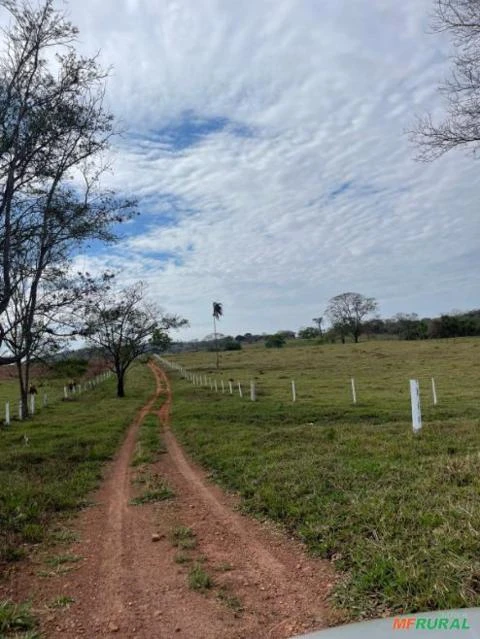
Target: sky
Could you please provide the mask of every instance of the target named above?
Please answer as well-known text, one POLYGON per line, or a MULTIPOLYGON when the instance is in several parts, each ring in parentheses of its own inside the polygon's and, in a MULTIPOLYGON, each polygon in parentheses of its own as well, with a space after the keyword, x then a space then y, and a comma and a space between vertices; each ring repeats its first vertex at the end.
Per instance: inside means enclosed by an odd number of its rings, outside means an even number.
POLYGON ((110 157, 114 171, 103 177, 104 185, 139 201, 140 217, 121 228, 122 240, 114 247, 95 246, 76 258, 79 266, 91 270, 114 269, 120 284, 146 281, 151 298, 167 311, 189 318, 191 327, 174 336, 178 339, 200 338, 212 332, 212 301, 222 302, 225 311, 217 329, 224 334, 273 332, 312 325, 312 318, 323 315, 330 297, 351 290, 377 299, 382 318, 406 311, 429 317, 455 309, 466 310, 479 307, 480 164, 465 152, 453 152, 430 164, 418 163, 406 131, 414 126, 416 116, 430 112, 439 120, 445 108, 437 87, 449 74, 451 49, 446 35, 433 34, 428 26, 434 0, 137 0, 57 0, 80 30, 79 50, 90 55, 98 52, 101 65, 111 68, 105 99, 123 133, 113 141, 110 157))

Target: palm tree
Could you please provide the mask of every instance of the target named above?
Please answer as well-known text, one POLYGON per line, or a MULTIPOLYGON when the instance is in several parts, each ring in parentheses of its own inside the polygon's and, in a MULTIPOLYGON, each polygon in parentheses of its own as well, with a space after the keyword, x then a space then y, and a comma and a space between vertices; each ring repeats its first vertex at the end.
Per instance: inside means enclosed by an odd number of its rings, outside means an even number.
POLYGON ((321 337, 322 333, 322 327, 323 317, 316 317, 318 318, 313 318, 313 320, 312 321, 316 323, 318 327, 318 333, 321 337))
POLYGON ((217 341, 216 322, 223 314, 222 303, 213 301, 213 315, 214 337, 215 342, 216 360, 216 368, 219 369, 219 362, 218 345, 217 341))

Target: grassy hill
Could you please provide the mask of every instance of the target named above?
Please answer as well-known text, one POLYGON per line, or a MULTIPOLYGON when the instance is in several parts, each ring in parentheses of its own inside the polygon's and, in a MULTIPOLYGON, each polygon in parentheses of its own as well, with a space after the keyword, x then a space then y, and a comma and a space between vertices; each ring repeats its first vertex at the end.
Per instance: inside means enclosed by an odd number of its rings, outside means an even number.
POLYGON ((297 343, 280 350, 268 350, 259 344, 239 352, 222 353, 220 371, 214 369, 214 353, 183 353, 167 358, 217 382, 218 393, 209 386, 198 387, 174 373, 173 427, 188 449, 221 483, 241 493, 246 511, 274 519, 301 538, 315 554, 334 560, 341 576, 335 591, 335 601, 353 618, 436 609, 480 605, 480 478, 479 369, 480 339, 461 339, 418 342, 367 342, 358 344, 307 346, 297 343), (408 379, 420 379, 424 428, 418 436, 412 435, 408 379), (244 398, 229 393, 228 380, 243 384, 244 398), (251 403, 246 389, 252 379, 256 383, 258 400, 251 403), (430 377, 435 376, 439 403, 433 407, 430 377), (350 378, 355 377, 358 403, 353 405, 350 392, 350 378), (297 401, 292 403, 291 380, 296 382, 297 401), (221 392, 222 378, 226 392, 221 392))

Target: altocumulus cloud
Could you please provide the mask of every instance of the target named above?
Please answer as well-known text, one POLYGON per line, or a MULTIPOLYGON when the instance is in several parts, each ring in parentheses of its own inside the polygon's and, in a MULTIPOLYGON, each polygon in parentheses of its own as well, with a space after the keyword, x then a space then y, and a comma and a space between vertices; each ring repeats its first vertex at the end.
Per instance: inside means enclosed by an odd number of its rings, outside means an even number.
POLYGON ((120 268, 122 282, 146 279, 160 304, 191 319, 193 327, 182 335, 200 337, 210 331, 210 301, 220 299, 226 308, 221 328, 224 333, 299 328, 321 313, 331 295, 354 289, 378 298, 383 315, 403 311, 431 315, 454 308, 473 308, 478 300, 479 189, 476 162, 462 154, 450 155, 431 165, 418 165, 404 132, 418 114, 428 110, 441 116, 442 104, 436 87, 448 71, 448 41, 427 33, 431 0, 353 0, 349 2, 306 0, 102 0, 85 0, 67 5, 71 18, 81 29, 82 48, 91 53, 100 48, 102 64, 113 66, 106 99, 126 132, 111 151, 116 173, 108 177, 109 186, 139 197, 142 217, 124 228, 124 238, 118 247, 78 257, 92 268, 120 268))

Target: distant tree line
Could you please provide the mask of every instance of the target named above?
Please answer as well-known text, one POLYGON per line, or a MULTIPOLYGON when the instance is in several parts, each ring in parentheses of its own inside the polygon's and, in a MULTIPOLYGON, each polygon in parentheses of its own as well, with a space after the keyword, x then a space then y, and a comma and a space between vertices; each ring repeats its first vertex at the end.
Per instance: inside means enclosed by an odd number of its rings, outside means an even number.
MULTIPOLYGON (((363 321, 361 325, 361 333, 368 338, 374 338, 378 336, 409 340, 435 339, 474 336, 480 336, 480 309, 462 313, 446 314, 433 318, 425 317, 421 318, 415 313, 398 313, 394 317, 385 319, 377 317, 363 321)), ((329 329, 320 333, 316 327, 311 326, 300 329, 297 336, 301 339, 321 339, 325 341, 335 341, 345 335, 334 325, 329 329)))

